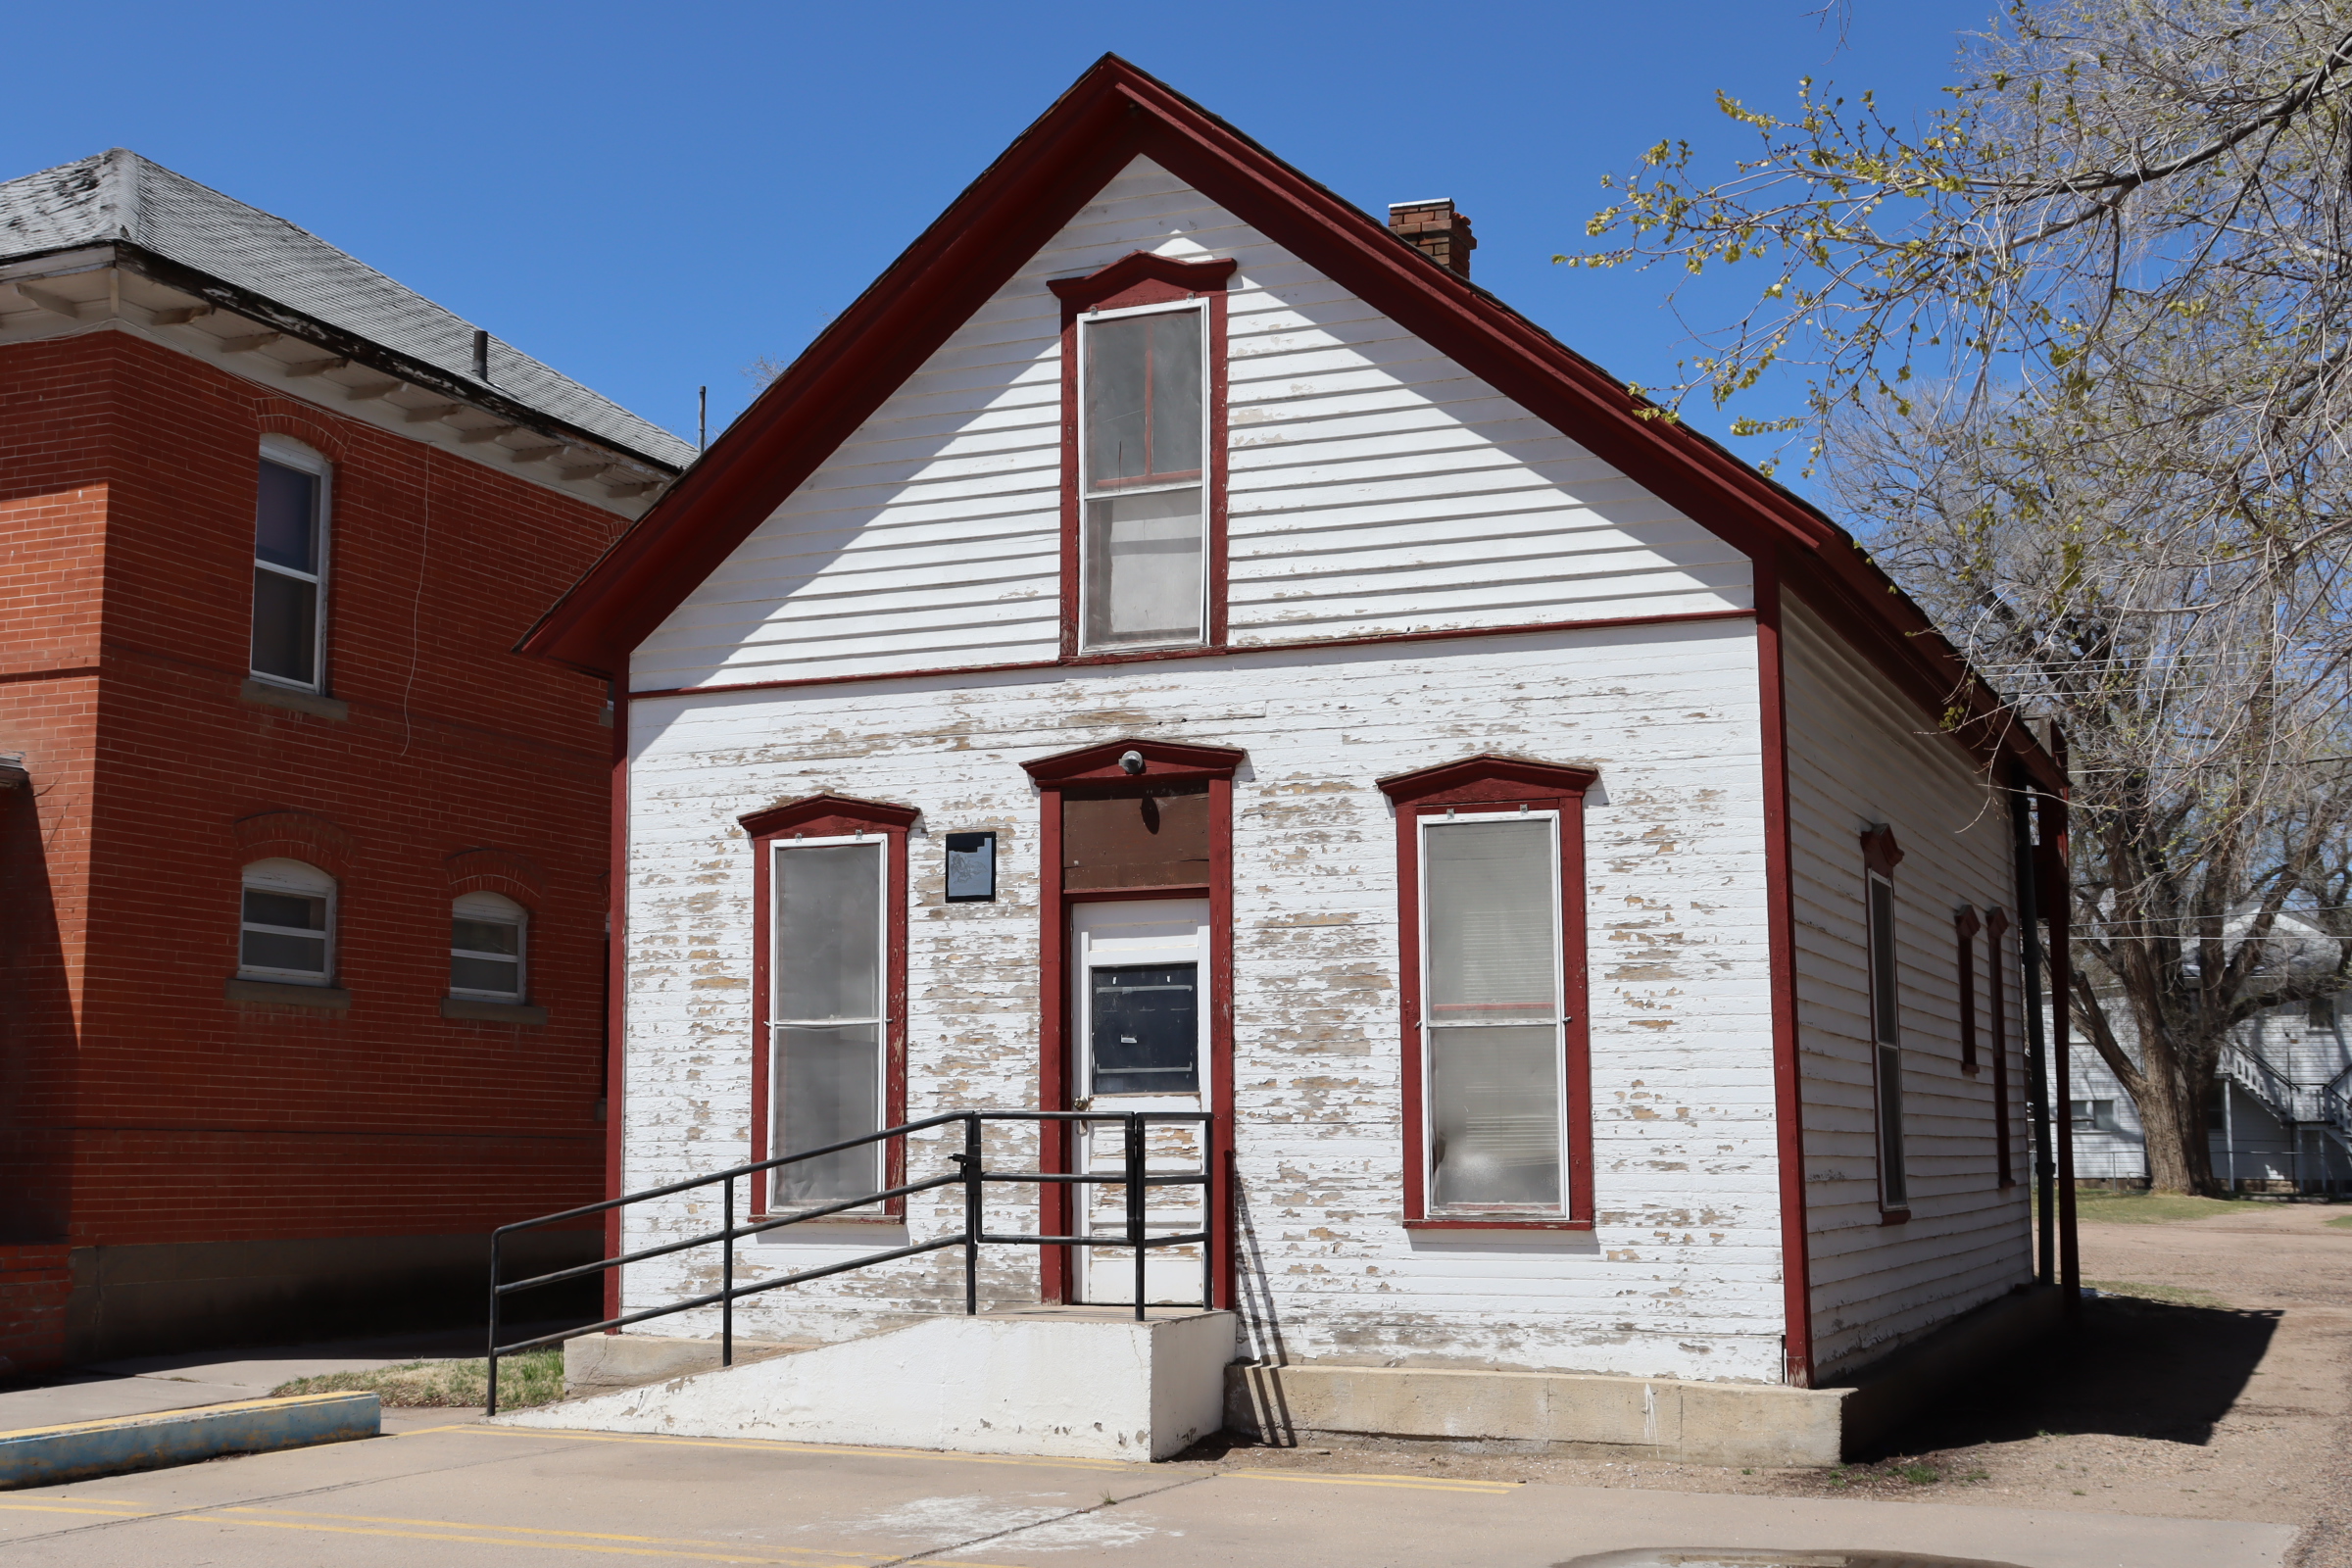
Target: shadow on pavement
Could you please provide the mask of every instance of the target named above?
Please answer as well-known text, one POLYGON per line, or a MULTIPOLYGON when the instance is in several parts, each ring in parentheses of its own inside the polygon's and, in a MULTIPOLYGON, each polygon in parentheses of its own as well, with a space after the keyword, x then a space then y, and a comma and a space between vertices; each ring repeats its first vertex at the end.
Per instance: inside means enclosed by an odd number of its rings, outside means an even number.
POLYGON ((2025 1439, 2044 1434, 2108 1434, 2202 1446, 2243 1392, 2269 1348, 2281 1313, 2177 1304, 2126 1297, 2101 1297, 2083 1301, 2079 1326, 2021 1355, 2010 1368, 1994 1368, 1897 1429, 1861 1459, 2025 1439))

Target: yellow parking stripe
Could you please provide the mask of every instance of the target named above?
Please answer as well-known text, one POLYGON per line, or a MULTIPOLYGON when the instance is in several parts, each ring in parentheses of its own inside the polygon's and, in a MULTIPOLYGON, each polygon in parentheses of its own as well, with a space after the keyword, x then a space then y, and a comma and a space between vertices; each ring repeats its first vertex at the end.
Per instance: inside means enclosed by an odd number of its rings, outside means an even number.
POLYGON ((106 1506, 79 1507, 57 1503, 0 1501, 0 1509, 92 1515, 106 1517, 136 1518, 145 1516, 139 1513, 124 1513, 120 1507, 106 1506))
MULTIPOLYGON (((1031 1457, 977 1454, 923 1449, 808 1445, 776 1440, 726 1440, 678 1437, 665 1438, 533 1428, 506 1428, 466 1425, 426 1430, 489 1436, 559 1439, 566 1441, 694 1446, 708 1448, 874 1457, 1028 1467, 1076 1468, 1141 1476, 1146 1473, 1140 1462, 1102 1459, 1031 1457)), ((422 1431, 403 1435, 423 1435, 422 1431)))
POLYGON ((1410 1490, 1449 1492, 1483 1495, 1503 1495, 1518 1490, 1518 1483, 1481 1481, 1466 1479, 1295 1473, 1250 1469, 1220 1471, 1223 1476, 1248 1479, 1330 1485, 1387 1487, 1410 1490))
MULTIPOLYGON (((397 1530, 233 1517, 216 1513, 171 1515, 181 1522, 215 1523, 355 1536, 403 1539, 642 1556, 681 1558, 743 1564, 778 1564, 786 1559, 689 1551, 671 1547, 632 1547, 568 1541, 534 1541, 508 1535, 469 1535, 436 1531, 397 1530)), ((838 1568, 862 1568, 866 1558, 855 1563, 842 1561, 838 1568)))

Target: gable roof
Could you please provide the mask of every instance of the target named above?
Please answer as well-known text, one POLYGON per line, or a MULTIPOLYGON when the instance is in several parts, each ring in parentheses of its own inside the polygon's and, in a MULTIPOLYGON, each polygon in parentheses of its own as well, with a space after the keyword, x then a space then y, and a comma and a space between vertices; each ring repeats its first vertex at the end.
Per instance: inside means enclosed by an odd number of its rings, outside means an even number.
MULTIPOLYGON (((472 384, 474 325, 291 222, 220 193, 126 149, 117 149, 0 183, 0 263, 99 244, 126 244, 472 384)), ((695 458, 693 445, 493 337, 487 392, 672 470, 695 458)))
POLYGON ((629 655, 936 350, 1135 157, 1150 158, 1751 558, 1761 592, 1775 576, 1800 591, 1935 715, 1959 706, 1985 719, 1975 744, 2005 746, 2055 788, 2059 772, 2021 725, 1994 721, 1995 699, 1916 606, 1832 519, 1704 436, 1667 417, 1550 334, 1172 88, 1115 55, 1105 55, 1026 130, 769 387, 525 637, 518 649, 609 677, 624 677, 629 655))

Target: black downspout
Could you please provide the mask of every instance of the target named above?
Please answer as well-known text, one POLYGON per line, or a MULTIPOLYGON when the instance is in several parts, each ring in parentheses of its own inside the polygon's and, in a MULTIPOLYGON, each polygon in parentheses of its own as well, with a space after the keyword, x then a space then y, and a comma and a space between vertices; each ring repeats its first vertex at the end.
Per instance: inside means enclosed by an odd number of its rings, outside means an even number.
POLYGON ((2056 1167, 2052 1144, 2042 990, 2043 957, 2032 820, 2034 783, 2022 763, 2013 772, 2012 813, 2019 924, 2023 945, 2022 969, 2027 1044, 2027 1089, 2039 1226, 2036 1274, 2040 1285, 2056 1283, 2056 1167))

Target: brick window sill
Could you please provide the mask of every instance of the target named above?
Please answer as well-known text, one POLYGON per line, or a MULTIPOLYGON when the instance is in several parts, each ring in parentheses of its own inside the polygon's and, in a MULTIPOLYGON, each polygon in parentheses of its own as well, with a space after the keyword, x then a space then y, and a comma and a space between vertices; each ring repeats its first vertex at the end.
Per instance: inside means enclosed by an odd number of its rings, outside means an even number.
POLYGON ((348 720, 349 705, 343 701, 311 693, 297 691, 254 678, 247 678, 239 689, 239 700, 252 705, 277 708, 337 721, 348 720))
POLYGON ((328 1010, 347 1010, 351 1004, 351 992, 342 988, 233 978, 225 981, 224 998, 231 1002, 270 1004, 328 1010))
POLYGON ((440 1016, 449 1019, 500 1023, 536 1027, 546 1025, 549 1015, 546 1006, 445 997, 440 1001, 440 1016))

